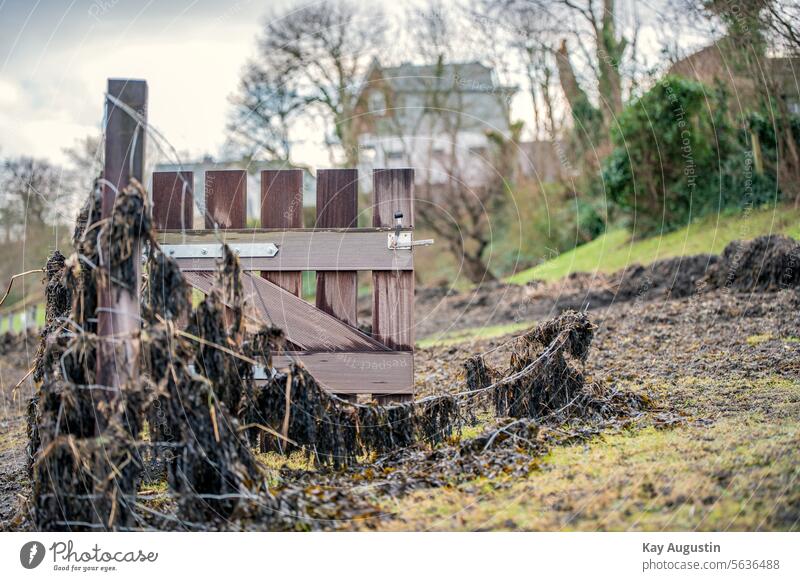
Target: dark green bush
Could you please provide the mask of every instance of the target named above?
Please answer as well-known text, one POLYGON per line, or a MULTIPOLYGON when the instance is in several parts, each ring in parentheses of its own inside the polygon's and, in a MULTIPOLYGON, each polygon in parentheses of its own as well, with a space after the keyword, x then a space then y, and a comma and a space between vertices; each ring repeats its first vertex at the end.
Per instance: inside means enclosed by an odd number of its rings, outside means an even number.
POLYGON ((703 214, 718 206, 721 187, 721 160, 727 160, 732 151, 730 139, 732 133, 725 116, 725 96, 722 91, 709 88, 695 81, 671 76, 663 79, 639 99, 626 107, 619 119, 619 124, 612 133, 613 150, 602 166, 603 185, 610 200, 623 210, 635 226, 635 234, 645 234, 674 229, 686 224, 692 216, 703 214))
MULTIPOLYGON (((612 205, 621 210, 637 236, 676 229, 685 225, 693 218, 712 212, 752 208, 774 203, 781 197, 776 177, 777 151, 773 116, 750 111, 734 122, 726 107, 728 99, 723 86, 712 88, 684 78, 672 76, 664 79, 624 110, 612 135, 613 152, 603 161, 600 180, 593 189, 597 198, 602 188, 612 205)), ((791 120, 794 138, 800 143, 800 118, 794 116, 791 120)))

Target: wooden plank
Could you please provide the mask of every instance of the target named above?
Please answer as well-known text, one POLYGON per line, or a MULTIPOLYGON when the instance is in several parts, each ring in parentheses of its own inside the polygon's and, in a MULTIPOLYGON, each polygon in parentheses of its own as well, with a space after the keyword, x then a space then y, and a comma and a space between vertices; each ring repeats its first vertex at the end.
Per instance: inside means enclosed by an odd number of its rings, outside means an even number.
POLYGON ((193 229, 193 172, 189 171, 181 172, 154 172, 152 177, 153 217, 153 222, 157 230, 161 231, 171 229, 183 231, 193 229))
MULTIPOLYGON (((244 272, 242 280, 247 304, 255 311, 259 324, 273 324, 283 329, 288 340, 302 350, 338 352, 390 351, 387 347, 358 330, 321 311, 295 295, 260 277, 244 272)), ((189 284, 205 293, 209 293, 214 284, 214 272, 185 272, 184 276, 189 284)))
MULTIPOLYGON (((358 175, 356 169, 317 170, 317 228, 349 228, 357 226, 358 188, 358 175)), ((317 272, 316 307, 355 327, 357 324, 357 272, 317 272)), ((344 261, 345 254, 340 247, 334 247, 335 256, 334 264, 344 261)))
MULTIPOLYGON (((373 273, 373 314, 372 329, 373 337, 391 349, 402 351, 414 351, 414 273, 409 271, 375 271, 373 273)), ((382 169, 373 171, 373 227, 389 227, 394 225, 396 212, 403 212, 403 227, 414 228, 414 169, 382 169)), ((379 402, 403 400, 410 399, 405 395, 399 395, 395 397, 378 398, 379 402)), ((404 251, 396 251, 398 259, 404 251)))
MULTIPOLYGON (((237 235, 226 232, 219 235, 227 244, 272 242, 279 247, 278 255, 272 257, 243 257, 240 261, 243 270, 267 270, 279 272, 304 271, 413 270, 413 259, 411 251, 394 252, 387 247, 388 231, 283 231, 264 233, 258 230, 237 235)), ((204 235, 177 235, 173 233, 158 236, 161 245, 172 244, 188 244, 206 246, 210 249, 219 244, 217 233, 207 231, 204 235)), ((209 270, 215 268, 215 260, 211 258, 177 259, 182 270, 209 270)))
MULTIPOLYGON (((261 172, 261 226, 265 228, 303 228, 303 170, 266 170, 261 172)), ((297 296, 302 296, 302 271, 263 271, 261 276, 297 296)), ((311 254, 311 249, 307 248, 306 255, 311 254)), ((282 255, 278 262, 282 262, 282 255)))
POLYGON ((404 227, 414 229, 414 170, 410 168, 403 168, 399 169, 373 169, 373 227, 395 227, 394 215, 398 210, 404 214, 403 221, 404 227))
POLYGON ((395 351, 385 352, 349 352, 327 353, 299 352, 289 353, 273 356, 273 365, 278 369, 287 367, 291 361, 300 361, 321 385, 335 393, 343 395, 398 393, 413 394, 413 357, 411 353, 395 351))
POLYGON ((247 175, 245 170, 210 170, 205 172, 204 185, 206 206, 205 215, 205 227, 211 229, 217 227, 221 229, 238 228, 246 228, 246 201, 247 175))
MULTIPOLYGON (((108 79, 105 128, 106 128, 101 215, 103 219, 111 217, 117 192, 128 186, 132 177, 143 183, 148 90, 146 81, 123 79, 108 79), (135 117, 121 107, 119 103, 134 111, 135 117)), ((128 286, 122 287, 114 283, 108 272, 98 285, 97 333, 100 338, 98 346, 96 383, 100 385, 118 387, 135 378, 138 374, 139 343, 137 338, 140 325, 139 275, 140 261, 134 260, 133 287, 128 286)), ((97 417, 102 429, 107 412, 106 406, 114 391, 98 391, 97 417)), ((139 240, 135 239, 131 256, 140 257, 139 240)), ((100 268, 107 270, 111 267, 101 259, 100 268)), ((100 256, 109 256, 111 249, 105 248, 100 256)))

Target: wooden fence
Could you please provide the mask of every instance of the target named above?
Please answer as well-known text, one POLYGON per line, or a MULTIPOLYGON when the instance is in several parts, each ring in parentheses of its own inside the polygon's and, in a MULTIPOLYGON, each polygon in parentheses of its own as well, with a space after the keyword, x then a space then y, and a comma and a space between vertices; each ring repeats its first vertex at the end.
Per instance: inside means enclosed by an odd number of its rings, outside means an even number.
POLYGON ((303 175, 301 170, 262 170, 260 228, 246 228, 247 175, 244 170, 206 171, 204 181, 205 229, 193 230, 193 172, 155 172, 152 181, 154 223, 164 250, 175 257, 190 284, 206 294, 212 288, 216 259, 221 249, 220 238, 239 253, 247 302, 253 310, 251 316, 261 323, 271 323, 283 328, 292 350, 275 360, 276 368, 293 359, 301 361, 322 385, 347 398, 370 393, 379 400, 406 400, 413 395, 414 304, 413 241, 413 169, 382 169, 373 171, 373 228, 358 228, 358 175, 355 169, 326 169, 317 171, 316 220, 313 228, 303 228, 303 175), (372 271, 372 335, 359 331, 357 316, 358 271, 372 271), (301 298, 301 271, 315 271, 317 280, 315 306, 301 298))

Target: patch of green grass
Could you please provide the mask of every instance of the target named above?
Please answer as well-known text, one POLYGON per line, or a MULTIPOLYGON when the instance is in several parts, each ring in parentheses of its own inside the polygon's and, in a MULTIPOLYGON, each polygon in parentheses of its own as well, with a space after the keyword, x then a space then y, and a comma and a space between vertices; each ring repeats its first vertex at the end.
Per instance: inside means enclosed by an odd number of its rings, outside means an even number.
POLYGON ((747 337, 746 341, 748 345, 752 346, 756 346, 762 343, 768 342, 774 338, 772 334, 758 334, 747 337))
POLYGON ((611 273, 634 263, 646 265, 658 260, 679 256, 705 253, 718 254, 733 240, 750 239, 769 233, 780 233, 800 239, 800 209, 786 205, 755 210, 747 214, 706 216, 682 229, 659 236, 634 241, 625 229, 612 230, 590 242, 558 256, 533 268, 525 270, 508 277, 508 283, 524 284, 534 280, 555 281, 575 272, 594 272, 611 273))
POLYGON ((417 342, 417 347, 420 348, 455 345, 479 339, 487 339, 499 337, 510 334, 517 333, 532 327, 535 323, 531 321, 464 329, 449 332, 428 337, 417 342))
MULTIPOLYGON (((1 332, 12 330, 17 333, 23 330, 24 327, 23 322, 23 317, 21 313, 17 313, 13 315, 10 325, 4 317, 3 327, 0 331, 1 332)), ((45 318, 45 303, 37 304, 36 319, 36 327, 40 328, 44 326, 45 318)))

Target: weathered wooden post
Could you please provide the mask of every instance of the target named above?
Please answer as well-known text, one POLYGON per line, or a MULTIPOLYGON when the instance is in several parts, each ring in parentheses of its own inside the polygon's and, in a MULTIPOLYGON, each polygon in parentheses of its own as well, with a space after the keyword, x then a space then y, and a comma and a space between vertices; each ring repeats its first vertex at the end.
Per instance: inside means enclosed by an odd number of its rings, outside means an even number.
MULTIPOLYGON (((148 90, 146 80, 109 79, 105 108, 105 126, 106 130, 101 213, 103 220, 111 217, 116 195, 130 183, 132 177, 143 184, 148 90), (124 110, 121 104, 131 109, 139 118, 124 110)), ((105 276, 100 278, 98 286, 98 333, 100 340, 98 345, 96 382, 101 385, 118 388, 137 374, 137 363, 139 350, 138 333, 140 325, 139 287, 141 250, 137 239, 133 249, 135 275, 129 287, 121 285, 110 278, 109 247, 102 248, 100 268, 105 270, 105 276), (121 339, 121 349, 117 350, 114 345, 121 339)), ((97 420, 104 423, 104 414, 100 413, 97 420)), ((107 398, 113 394, 107 393, 107 398)))

